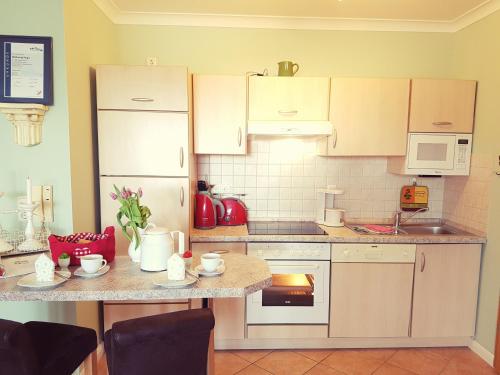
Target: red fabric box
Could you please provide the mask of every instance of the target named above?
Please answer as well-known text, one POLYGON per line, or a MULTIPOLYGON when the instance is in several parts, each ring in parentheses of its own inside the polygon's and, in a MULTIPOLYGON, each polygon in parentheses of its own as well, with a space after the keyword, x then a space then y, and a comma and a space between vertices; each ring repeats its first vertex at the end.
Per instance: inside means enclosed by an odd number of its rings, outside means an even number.
POLYGON ((102 234, 88 233, 89 232, 77 233, 66 236, 51 235, 48 239, 50 246, 53 261, 57 264, 58 262, 58 257, 63 253, 67 253, 70 257, 70 265, 75 266, 80 266, 80 257, 84 255, 95 254, 101 254, 108 263, 112 262, 115 257, 115 228, 112 226, 106 228, 102 234), (77 243, 82 240, 91 241, 87 243, 77 243))

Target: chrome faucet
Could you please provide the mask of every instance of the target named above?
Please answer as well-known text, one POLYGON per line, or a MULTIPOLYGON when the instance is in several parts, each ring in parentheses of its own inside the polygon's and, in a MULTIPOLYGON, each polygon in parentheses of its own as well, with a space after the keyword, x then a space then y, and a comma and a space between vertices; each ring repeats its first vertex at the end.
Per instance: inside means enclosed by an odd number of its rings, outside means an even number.
POLYGON ((404 223, 408 220, 415 216, 416 214, 421 212, 428 211, 428 208, 421 208, 413 212, 408 217, 404 218, 402 218, 402 213, 404 212, 400 210, 395 213, 393 226, 394 234, 399 234, 400 230, 400 225, 404 223))

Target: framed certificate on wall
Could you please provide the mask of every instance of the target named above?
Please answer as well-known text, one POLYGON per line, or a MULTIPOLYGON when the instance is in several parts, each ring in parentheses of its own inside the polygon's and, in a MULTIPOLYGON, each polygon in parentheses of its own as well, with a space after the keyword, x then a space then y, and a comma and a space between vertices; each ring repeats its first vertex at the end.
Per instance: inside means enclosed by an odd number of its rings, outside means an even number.
POLYGON ((0 35, 0 66, 1 70, 0 79, 0 103, 34 103, 48 105, 53 105, 53 84, 52 37, 13 36, 7 35, 0 35))

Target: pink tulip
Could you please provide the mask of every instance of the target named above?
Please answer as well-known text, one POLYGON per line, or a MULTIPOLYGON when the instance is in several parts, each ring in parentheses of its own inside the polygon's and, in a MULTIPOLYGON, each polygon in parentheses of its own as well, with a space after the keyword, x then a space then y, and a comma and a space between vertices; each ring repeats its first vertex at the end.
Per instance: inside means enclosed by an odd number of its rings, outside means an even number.
POLYGON ((123 199, 127 199, 128 197, 128 193, 126 191, 122 191, 121 194, 121 196, 123 199))
POLYGON ((139 197, 142 197, 143 196, 143 192, 141 187, 140 186, 137 193, 139 197))
POLYGON ((114 200, 116 200, 118 198, 117 194, 113 193, 110 193, 110 197, 114 200))
POLYGON ((128 189, 126 190, 129 198, 130 197, 131 197, 133 193, 130 188, 126 188, 128 189))

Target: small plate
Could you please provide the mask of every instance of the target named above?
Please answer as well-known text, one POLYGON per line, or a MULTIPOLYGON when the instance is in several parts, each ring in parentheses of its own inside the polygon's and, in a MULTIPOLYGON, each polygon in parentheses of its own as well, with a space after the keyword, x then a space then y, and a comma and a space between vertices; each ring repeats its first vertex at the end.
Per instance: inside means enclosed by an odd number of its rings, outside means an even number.
POLYGON ((95 273, 88 273, 84 271, 82 267, 77 268, 74 272, 74 275, 77 276, 85 278, 95 278, 101 276, 105 274, 109 271, 110 267, 111 266, 107 265, 95 273))
POLYGON ((183 280, 177 280, 179 281, 172 280, 168 280, 168 271, 154 281, 153 280, 153 284, 164 288, 181 288, 189 286, 194 284, 199 280, 193 276, 189 274, 185 274, 186 278, 183 280))
POLYGON ((195 270, 199 276, 203 276, 208 277, 218 276, 224 273, 226 268, 224 264, 218 266, 216 270, 212 272, 209 272, 205 270, 201 264, 195 268, 195 270))
POLYGON ((48 288, 55 287, 67 281, 67 279, 57 275, 56 273, 54 276, 54 280, 52 281, 44 282, 38 281, 36 277, 36 273, 31 273, 18 280, 17 285, 22 287, 39 289, 44 288, 48 288))

